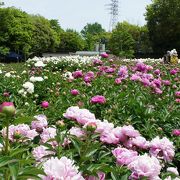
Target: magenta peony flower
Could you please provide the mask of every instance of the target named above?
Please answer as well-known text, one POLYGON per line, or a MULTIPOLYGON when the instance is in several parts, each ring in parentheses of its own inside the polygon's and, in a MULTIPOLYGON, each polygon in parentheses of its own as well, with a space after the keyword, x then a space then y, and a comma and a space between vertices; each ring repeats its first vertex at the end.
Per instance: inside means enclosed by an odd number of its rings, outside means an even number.
POLYGON ((83 74, 81 70, 78 70, 72 73, 72 74, 74 78, 79 78, 83 77, 83 74))
POLYGON ((144 177, 145 177, 149 180, 154 180, 159 179, 158 175, 160 174, 161 166, 157 158, 148 156, 146 153, 145 155, 139 156, 136 157, 128 166, 128 167, 132 172, 130 179, 137 180, 135 179, 140 179, 144 177))
POLYGON ((106 103, 106 100, 104 96, 98 95, 93 97, 92 97, 90 101, 92 104, 102 104, 106 103))
POLYGON ((129 79, 133 81, 137 81, 141 80, 141 78, 138 74, 132 74, 131 78, 129 79))
POLYGON ((15 114, 16 110, 14 105, 13 102, 3 102, 0 106, 0 113, 1 113, 5 114, 9 116, 13 116, 15 114))
POLYGON ((108 58, 110 56, 106 53, 102 53, 99 55, 103 58, 108 58))
POLYGON ((44 108, 48 108, 49 107, 49 103, 47 101, 43 101, 41 104, 41 107, 44 108))
POLYGON ((71 93, 73 96, 77 96, 79 93, 79 91, 77 89, 73 89, 72 91, 71 89, 71 93))
POLYGON ((174 101, 177 103, 180 103, 180 98, 178 98, 174 101))
POLYGON ((129 165, 132 161, 136 160, 135 159, 138 155, 139 154, 135 151, 129 150, 125 148, 117 147, 119 148, 114 149, 112 152, 115 157, 116 157, 117 163, 117 164, 122 165, 129 165))
POLYGON ((173 158, 175 154, 175 147, 174 147, 172 142, 168 139, 165 137, 161 139, 157 136, 157 137, 153 139, 150 143, 150 153, 151 155, 156 157, 159 158, 163 159, 168 162, 172 161, 173 158))
POLYGON ((94 59, 93 62, 94 65, 102 65, 103 63, 104 62, 99 59, 94 59))
POLYGON ((128 76, 128 68, 125 66, 121 66, 118 71, 118 76, 122 79, 126 79, 128 76))
POLYGON ((180 136, 180 129, 174 129, 172 133, 174 136, 180 136))
POLYGON ((178 69, 171 69, 170 72, 171 75, 174 75, 178 73, 178 69))
POLYGON ((161 73, 159 69, 155 69, 157 70, 154 70, 154 74, 159 75, 161 74, 159 73, 161 73))
POLYGON ((84 179, 78 171, 78 166, 77 168, 74 164, 74 161, 71 160, 66 157, 61 157, 59 160, 56 156, 55 158, 52 157, 43 164, 43 168, 46 175, 47 176, 43 176, 42 180, 84 180, 84 179))
POLYGON ((47 119, 48 118, 44 115, 43 114, 39 115, 33 117, 35 118, 31 123, 31 127, 32 129, 36 129, 37 132, 40 132, 44 129, 42 128, 46 128, 48 124, 47 119))
POLYGON ((176 91, 178 92, 175 92, 175 96, 178 97, 180 97, 180 91, 176 91))

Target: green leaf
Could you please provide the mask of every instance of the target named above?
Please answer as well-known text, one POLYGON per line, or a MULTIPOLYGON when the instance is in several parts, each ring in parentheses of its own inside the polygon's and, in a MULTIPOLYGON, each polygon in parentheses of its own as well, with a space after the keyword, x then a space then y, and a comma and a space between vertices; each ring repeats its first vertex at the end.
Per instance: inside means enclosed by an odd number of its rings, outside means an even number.
POLYGON ((9 164, 16 162, 18 162, 18 160, 17 159, 13 159, 10 157, 4 156, 6 157, 1 157, 0 160, 0 168, 9 164))
POLYGON ((79 155, 81 154, 80 149, 80 141, 74 138, 71 138, 71 141, 79 155))
POLYGON ((33 117, 20 117, 14 120, 14 124, 18 124, 29 123, 33 120, 33 117))

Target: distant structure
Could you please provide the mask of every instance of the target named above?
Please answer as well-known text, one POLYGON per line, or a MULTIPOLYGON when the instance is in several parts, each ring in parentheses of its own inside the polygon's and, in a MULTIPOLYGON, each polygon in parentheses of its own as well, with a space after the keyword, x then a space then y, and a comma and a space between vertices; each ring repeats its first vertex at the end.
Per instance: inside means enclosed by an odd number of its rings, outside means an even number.
POLYGON ((111 3, 106 5, 110 8, 107 9, 110 11, 111 17, 109 27, 109 31, 112 31, 116 26, 118 21, 119 9, 119 0, 111 0, 111 3))

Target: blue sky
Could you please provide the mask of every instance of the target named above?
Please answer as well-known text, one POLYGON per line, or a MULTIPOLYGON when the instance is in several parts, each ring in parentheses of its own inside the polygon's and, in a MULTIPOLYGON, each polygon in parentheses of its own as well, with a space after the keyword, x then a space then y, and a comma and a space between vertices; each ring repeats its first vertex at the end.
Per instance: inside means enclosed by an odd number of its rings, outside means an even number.
MULTIPOLYGON (((10 6, 14 6, 23 10, 31 14, 39 14, 49 19, 58 19, 60 24, 64 29, 71 28, 80 31, 88 23, 92 23, 97 22, 101 24, 107 30, 109 30, 110 14, 108 14, 107 6, 104 5, 111 3, 111 0, 3 0, 5 4, 5 7, 10 6)), ((119 17, 119 21, 127 20, 131 23, 141 25, 145 24, 145 20, 144 15, 146 6, 151 3, 151 0, 119 0, 119 7, 120 5, 119 12, 120 10, 119 17)))

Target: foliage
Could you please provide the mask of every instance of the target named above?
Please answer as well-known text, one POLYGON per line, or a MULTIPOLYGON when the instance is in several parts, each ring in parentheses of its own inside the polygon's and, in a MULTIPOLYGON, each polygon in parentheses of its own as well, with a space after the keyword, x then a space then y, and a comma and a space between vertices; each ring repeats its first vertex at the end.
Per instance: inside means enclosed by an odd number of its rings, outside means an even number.
POLYGON ((102 36, 105 35, 105 31, 99 23, 96 22, 92 24, 88 23, 81 31, 81 33, 84 39, 85 39, 86 45, 86 49, 89 50, 94 50, 94 47, 95 43, 99 43, 103 40, 106 40, 105 36, 103 39, 102 36))
POLYGON ((161 53, 162 54, 166 52, 167 50, 176 48, 179 52, 180 42, 179 38, 180 36, 180 26, 179 22, 180 16, 180 9, 179 11, 180 5, 180 1, 178 0, 153 0, 151 4, 147 6, 147 10, 146 15, 147 25, 149 32, 150 39, 152 43, 153 51, 157 53, 161 53))
POLYGON ((73 30, 68 30, 64 32, 61 32, 60 36, 61 38, 61 40, 58 51, 65 52, 75 52, 79 50, 83 50, 84 48, 84 41, 78 32, 77 32, 73 30))
POLYGON ((109 42, 109 46, 112 53, 118 56, 125 57, 132 57, 134 52, 134 48, 135 40, 134 40, 132 35, 128 32, 126 28, 124 28, 123 24, 119 23, 113 31, 109 42))

